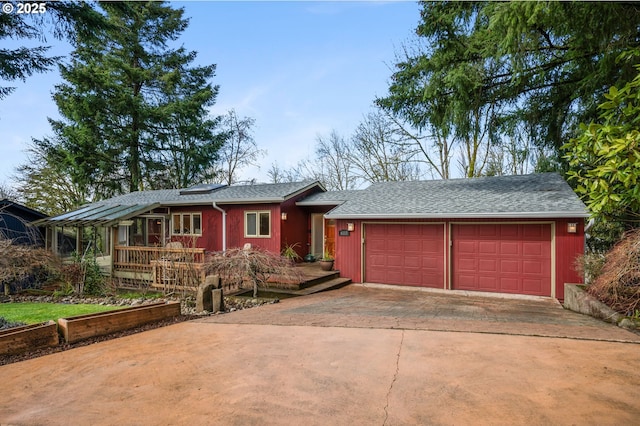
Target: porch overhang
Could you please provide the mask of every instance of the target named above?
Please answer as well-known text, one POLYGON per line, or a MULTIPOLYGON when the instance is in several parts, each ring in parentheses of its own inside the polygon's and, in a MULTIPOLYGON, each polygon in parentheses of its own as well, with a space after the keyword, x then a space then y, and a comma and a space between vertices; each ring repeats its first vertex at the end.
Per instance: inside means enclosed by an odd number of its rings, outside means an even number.
POLYGON ((92 204, 73 211, 56 216, 43 219, 33 222, 34 225, 61 226, 83 227, 98 226, 109 226, 116 225, 118 222, 132 218, 143 213, 159 207, 161 203, 154 203, 150 204, 136 204, 132 205, 108 204, 92 204))

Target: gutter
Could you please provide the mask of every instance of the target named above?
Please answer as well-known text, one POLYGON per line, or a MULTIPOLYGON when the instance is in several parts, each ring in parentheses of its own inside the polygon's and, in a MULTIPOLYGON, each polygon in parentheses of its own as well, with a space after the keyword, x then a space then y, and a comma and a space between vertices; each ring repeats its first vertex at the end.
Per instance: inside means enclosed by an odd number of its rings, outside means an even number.
POLYGON ((585 218, 589 217, 589 213, 579 212, 526 212, 514 213, 510 212, 488 213, 436 213, 432 214, 416 213, 400 213, 396 214, 392 213, 362 214, 334 213, 329 212, 324 216, 328 219, 352 219, 354 220, 361 219, 365 220, 370 219, 489 219, 493 218, 514 219, 528 218, 535 219, 572 218, 585 218))
POLYGON ((222 252, 226 252, 226 218, 227 212, 218 206, 217 206, 215 201, 212 202, 212 207, 217 210, 221 212, 222 216, 222 252))

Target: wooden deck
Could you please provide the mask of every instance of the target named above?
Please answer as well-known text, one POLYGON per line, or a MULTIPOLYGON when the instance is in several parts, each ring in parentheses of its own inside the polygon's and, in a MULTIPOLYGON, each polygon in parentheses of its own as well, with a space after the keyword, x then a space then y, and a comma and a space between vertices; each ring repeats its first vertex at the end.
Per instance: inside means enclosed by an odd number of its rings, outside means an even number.
MULTIPOLYGON (((205 281, 205 250, 198 248, 187 248, 171 249, 156 247, 146 247, 116 246, 111 276, 119 281, 119 286, 125 288, 153 288, 167 293, 184 291, 191 292, 196 291, 199 285, 205 281)), ((351 280, 340 277, 339 271, 323 271, 317 261, 312 263, 302 263, 295 265, 300 278, 294 280, 281 278, 274 274, 269 278, 267 286, 270 291, 298 295, 307 294, 347 284, 351 280)), ((237 285, 227 285, 223 284, 226 293, 242 291, 237 285)))

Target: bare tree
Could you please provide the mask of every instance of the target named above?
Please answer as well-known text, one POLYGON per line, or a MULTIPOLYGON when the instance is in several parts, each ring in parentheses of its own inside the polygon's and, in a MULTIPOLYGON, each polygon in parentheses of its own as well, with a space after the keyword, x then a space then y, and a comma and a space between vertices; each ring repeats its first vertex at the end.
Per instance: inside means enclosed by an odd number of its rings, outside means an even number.
POLYGON ((318 144, 315 151, 317 163, 315 167, 309 167, 310 170, 316 170, 320 179, 329 190, 345 190, 354 189, 357 185, 357 177, 354 172, 349 155, 350 147, 345 138, 341 136, 335 130, 330 133, 329 138, 318 135, 317 140, 318 144))
POLYGON ((398 117, 388 114, 387 116, 394 124, 398 132, 401 136, 397 143, 401 145, 413 161, 424 164, 432 175, 441 179, 450 179, 450 167, 455 145, 455 140, 451 139, 442 130, 435 126, 430 127, 431 134, 425 135, 422 130, 412 128, 406 123, 400 120, 398 117))
POLYGON ((255 120, 246 116, 240 120, 234 110, 230 110, 223 120, 222 125, 228 136, 226 141, 218 152, 219 159, 216 165, 216 176, 213 180, 221 183, 225 183, 229 185, 237 181, 239 171, 248 166, 253 165, 259 167, 257 160, 266 155, 266 151, 258 148, 252 133, 252 128, 255 124, 255 120))
MULTIPOLYGON (((302 176, 298 173, 298 167, 291 169, 286 170, 282 169, 278 163, 272 163, 270 169, 266 172, 270 183, 281 183, 294 182, 306 179, 308 177, 302 176)), ((300 163, 297 165, 300 166, 300 163)))
POLYGON ((28 150, 28 162, 18 167, 15 179, 18 183, 17 191, 26 205, 49 215, 59 214, 74 209, 90 200, 92 196, 89 188, 74 181, 69 172, 62 161, 57 161, 57 156, 52 155, 44 144, 34 141, 28 150))
POLYGON ((2 199, 6 199, 12 201, 17 201, 18 197, 18 193, 13 188, 8 185, 4 183, 0 184, 0 200, 2 199))
POLYGON ((378 111, 367 115, 357 128, 352 138, 349 153, 349 158, 359 178, 367 182, 396 181, 415 180, 420 178, 421 172, 419 163, 413 160, 415 152, 409 144, 404 143, 401 131, 387 116, 378 111))

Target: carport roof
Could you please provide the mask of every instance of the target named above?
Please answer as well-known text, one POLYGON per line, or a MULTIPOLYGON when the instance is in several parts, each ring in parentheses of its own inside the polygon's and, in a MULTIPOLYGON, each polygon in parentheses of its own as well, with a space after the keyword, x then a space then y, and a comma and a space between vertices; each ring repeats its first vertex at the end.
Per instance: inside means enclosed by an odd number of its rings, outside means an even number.
POLYGON ((441 180, 374 183, 367 189, 348 194, 343 202, 326 214, 326 218, 335 219, 431 218, 577 218, 589 216, 586 207, 562 177, 556 173, 441 180))

